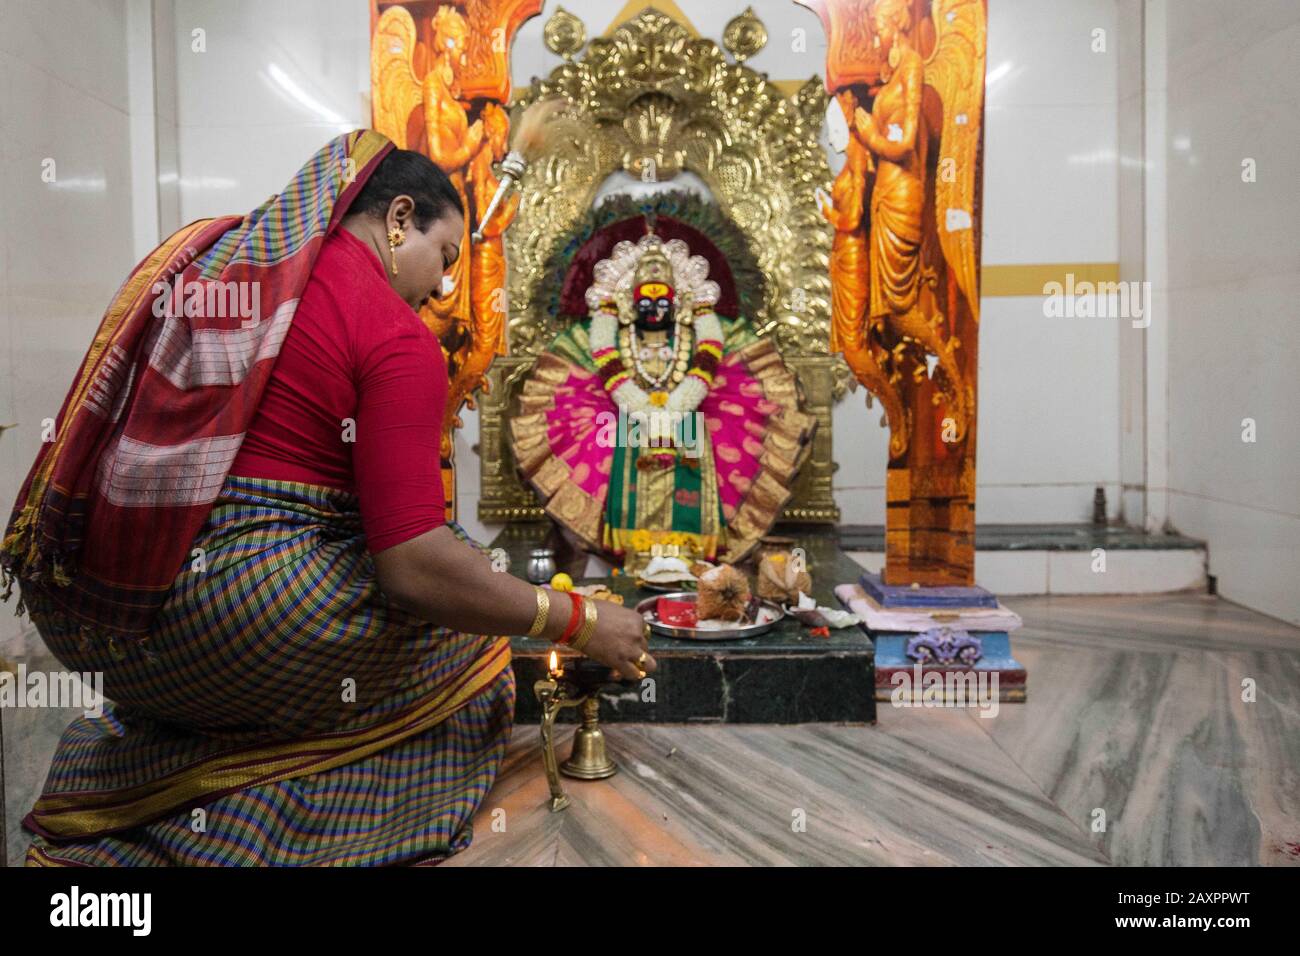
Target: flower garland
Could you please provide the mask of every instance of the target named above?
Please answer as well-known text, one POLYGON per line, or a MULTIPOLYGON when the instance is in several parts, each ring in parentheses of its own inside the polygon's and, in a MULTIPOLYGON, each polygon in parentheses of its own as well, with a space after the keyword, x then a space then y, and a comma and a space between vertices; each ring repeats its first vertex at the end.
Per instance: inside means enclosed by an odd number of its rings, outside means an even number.
POLYGON ((618 345, 619 311, 616 302, 608 298, 593 309, 589 334, 591 354, 605 389, 617 403, 632 412, 644 412, 656 407, 678 412, 693 412, 707 395, 723 353, 723 335, 721 324, 710 303, 701 302, 696 305, 690 318, 680 317, 675 330, 675 339, 678 345, 676 362, 670 367, 671 372, 656 382, 643 373, 637 356, 633 354, 634 370, 629 368, 623 357, 623 351, 631 351, 635 342, 630 326, 624 331, 623 348, 618 345), (638 372, 653 385, 661 384, 668 376, 677 383, 670 393, 657 388, 649 393, 636 382, 638 372), (689 327, 693 324, 699 339, 689 363, 684 354, 689 348, 689 327))

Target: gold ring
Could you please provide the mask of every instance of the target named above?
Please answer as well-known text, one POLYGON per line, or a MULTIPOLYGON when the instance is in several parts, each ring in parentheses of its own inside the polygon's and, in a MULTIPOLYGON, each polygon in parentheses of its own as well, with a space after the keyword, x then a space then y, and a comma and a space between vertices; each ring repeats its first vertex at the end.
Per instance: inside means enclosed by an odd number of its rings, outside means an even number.
POLYGON ((645 671, 639 668, 638 667, 637 674, 637 679, 640 680, 645 679, 647 675, 645 671))
POLYGON ((647 642, 649 641, 653 633, 652 628, 649 622, 645 622, 643 629, 643 635, 647 642))
POLYGON ((638 658, 634 664, 640 669, 644 663, 647 657, 647 652, 643 651, 638 658))

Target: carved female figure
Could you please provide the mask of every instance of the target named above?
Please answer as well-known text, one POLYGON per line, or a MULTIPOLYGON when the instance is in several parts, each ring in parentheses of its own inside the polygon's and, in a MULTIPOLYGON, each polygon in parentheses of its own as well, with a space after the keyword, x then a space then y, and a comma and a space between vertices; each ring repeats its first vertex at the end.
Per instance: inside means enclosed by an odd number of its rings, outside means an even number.
MULTIPOLYGON (((872 165, 871 155, 858 137, 850 135, 845 150, 846 162, 835 180, 830 197, 823 197, 822 212, 835 231, 831 255, 831 271, 836 280, 833 284, 833 316, 829 348, 832 353, 842 352, 857 378, 883 404, 890 426, 890 455, 896 458, 906 450, 910 431, 905 409, 894 381, 898 376, 886 371, 886 356, 878 343, 879 336, 868 335, 867 313, 869 257, 864 222, 867 182, 872 165)), ((852 92, 845 90, 836 96, 847 120, 852 121, 857 102, 852 92)), ((876 316, 872 322, 878 332, 882 319, 876 316)))
POLYGON ((452 379, 447 406, 449 430, 463 426, 458 413, 463 402, 474 408, 473 390, 488 387, 485 374, 495 355, 506 355, 506 268, 502 236, 516 214, 520 199, 518 192, 510 195, 487 221, 483 218, 500 183, 492 166, 506 154, 510 129, 507 113, 498 105, 489 101, 483 107, 479 122, 484 132, 479 148, 470 161, 468 172, 468 187, 476 220, 484 237, 482 241, 469 244, 470 260, 468 272, 471 317, 470 344, 462 350, 463 366, 452 379))
POLYGON ((924 67, 920 56, 909 44, 910 17, 905 0, 882 4, 875 12, 876 42, 886 53, 889 71, 882 70, 883 85, 874 102, 870 113, 858 106, 854 115, 854 130, 878 160, 871 202, 872 280, 869 284, 869 316, 908 313, 916 302, 923 211, 926 138, 918 135, 924 67))
MULTIPOLYGON (((921 262, 929 137, 922 118, 921 101, 926 79, 926 62, 912 45, 910 3, 906 0, 881 0, 874 12, 875 43, 886 58, 881 73, 882 84, 869 112, 858 105, 854 110, 851 127, 854 138, 869 150, 867 170, 875 173, 870 205, 867 325, 884 324, 898 341, 893 347, 896 357, 905 351, 909 341, 935 356, 947 381, 943 391, 950 402, 959 440, 965 431, 967 406, 963 376, 953 353, 959 342, 943 336, 939 330, 945 318, 932 300, 922 304, 923 282, 933 283, 933 270, 923 268, 921 262)), ((925 364, 919 360, 912 368, 918 380, 926 374, 925 364)))

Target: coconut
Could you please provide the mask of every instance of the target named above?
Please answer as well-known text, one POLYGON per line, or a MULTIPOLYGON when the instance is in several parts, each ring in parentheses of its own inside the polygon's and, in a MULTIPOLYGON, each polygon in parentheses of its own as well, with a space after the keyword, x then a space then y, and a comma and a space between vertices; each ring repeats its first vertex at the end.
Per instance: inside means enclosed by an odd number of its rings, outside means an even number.
POLYGON ((709 619, 731 621, 739 621, 744 618, 746 608, 751 598, 749 582, 744 574, 729 565, 720 565, 699 577, 699 592, 697 602, 697 616, 701 621, 709 619))
POLYGON ((800 592, 807 593, 811 592, 811 578, 800 562, 796 562, 791 554, 774 553, 763 557, 759 564, 757 584, 758 593, 760 597, 786 604, 795 603, 800 592))

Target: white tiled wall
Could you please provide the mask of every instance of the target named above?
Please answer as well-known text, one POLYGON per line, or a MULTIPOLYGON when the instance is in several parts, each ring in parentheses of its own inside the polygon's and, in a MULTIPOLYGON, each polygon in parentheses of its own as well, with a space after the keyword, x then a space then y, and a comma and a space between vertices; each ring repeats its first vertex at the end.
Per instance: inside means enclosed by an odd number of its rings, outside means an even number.
MULTIPOLYGON (((1144 0, 1119 0, 1116 10, 1117 72, 1118 101, 1117 110, 1117 257, 1122 281, 1147 281, 1144 185, 1147 174, 1143 145, 1146 121, 1144 72, 1145 68, 1143 17, 1144 0)), ((1144 401, 1148 330, 1133 328, 1131 323, 1121 323, 1118 330, 1119 430, 1120 479, 1122 484, 1121 518, 1129 525, 1144 525, 1147 514, 1146 478, 1147 448, 1146 410, 1144 401)))
POLYGON ((1300 99, 1300 78, 1294 65, 1300 50, 1300 5, 1283 0, 1227 5, 1206 0, 1181 0, 1170 6, 1167 31, 1168 139, 1166 145, 1171 331, 1169 345, 1169 458, 1171 518, 1182 531, 1208 538, 1210 565, 1222 595, 1297 624, 1300 616, 1300 449, 1295 422, 1300 396, 1296 302, 1300 300, 1300 162, 1295 105, 1300 99), (1249 417, 1256 422, 1257 442, 1244 443, 1242 422, 1249 417), (1256 161, 1257 181, 1242 181, 1242 161, 1256 161))
MULTIPOLYGON (((17 424, 0 436, 0 500, 5 520, 39 448, 42 420, 55 417, 111 296, 134 263, 132 235, 130 124, 126 46, 128 9, 125 0, 8 0, 0 5, 0 214, 4 226, 0 233, 0 425, 17 424), (45 160, 54 160, 54 182, 44 182, 41 175, 45 160)), ((27 622, 14 616, 11 605, 0 605, 0 640, 14 639, 27 622)))
MULTIPOLYGON (((1112 549, 1107 555, 1104 568, 1099 568, 1093 554, 1087 551, 985 550, 976 552, 975 575, 979 584, 1000 596, 1056 594, 1067 595, 1092 594, 1150 594, 1203 589, 1205 582, 1205 553, 1199 549, 1141 550, 1112 549)), ((886 560, 883 552, 849 552, 850 556, 867 571, 879 574, 886 560)))
POLYGON ((988 48, 986 69, 984 263, 1114 262, 1117 254, 1116 165, 1117 38, 1114 0, 1073 0, 1067 4, 1034 0, 993 0, 989 3, 988 48), (1105 51, 1093 52, 1095 30, 1105 31, 1105 51))
POLYGON ((241 0, 175 0, 173 15, 181 220, 248 211, 282 188, 315 151, 336 135, 369 124, 369 4, 363 0, 278 0, 272 3, 241 0))

